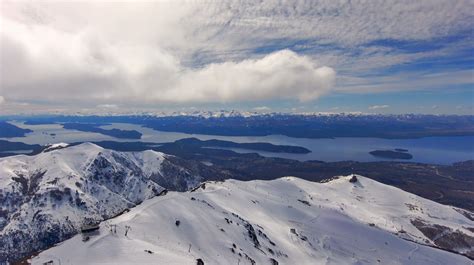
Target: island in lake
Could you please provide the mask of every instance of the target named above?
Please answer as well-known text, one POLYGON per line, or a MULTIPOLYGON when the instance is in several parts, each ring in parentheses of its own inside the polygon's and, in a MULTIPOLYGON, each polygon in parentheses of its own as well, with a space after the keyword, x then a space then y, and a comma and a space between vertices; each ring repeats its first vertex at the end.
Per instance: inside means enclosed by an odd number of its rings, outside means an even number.
POLYGON ((230 141, 212 139, 210 140, 200 140, 196 138, 184 138, 176 141, 172 143, 167 143, 163 145, 163 148, 170 146, 186 146, 186 148, 235 148, 251 150, 278 153, 285 153, 304 154, 312 152, 304 147, 299 146, 281 145, 276 145, 269 143, 264 142, 242 143, 238 143, 230 141))
POLYGON ((391 159, 401 159, 408 160, 413 158, 413 156, 407 152, 409 151, 405 149, 396 149, 394 150, 376 150, 369 152, 372 155, 376 157, 386 158, 391 159))
MULTIPOLYGON (((125 142, 107 141, 91 142, 106 149, 110 149, 118 151, 140 151, 151 150, 163 152, 168 154, 185 156, 185 154, 192 153, 197 153, 204 155, 209 153, 214 154, 218 153, 223 155, 227 153, 235 153, 230 150, 226 150, 226 148, 235 148, 259 151, 263 151, 277 153, 288 153, 303 154, 312 152, 308 149, 300 146, 276 145, 268 143, 239 143, 214 139, 210 140, 200 140, 196 138, 186 138, 172 142, 162 143, 140 142, 125 142)), ((79 144, 82 142, 71 143, 71 145, 79 144)))
POLYGON ((142 135, 141 133, 135 130, 124 130, 113 128, 115 129, 105 129, 98 127, 106 124, 98 124, 76 123, 64 123, 63 126, 64 129, 69 129, 87 132, 91 132, 98 133, 105 135, 110 136, 117 138, 134 139, 140 139, 142 135))
POLYGON ((39 153, 44 148, 40 145, 36 144, 28 144, 20 142, 12 142, 4 140, 0 140, 0 157, 4 157, 11 156, 19 154, 29 154, 31 155, 39 153))
POLYGON ((32 130, 26 129, 21 128, 10 123, 4 121, 0 121, 0 137, 5 138, 21 137, 25 137, 25 134, 28 133, 32 132, 32 130))

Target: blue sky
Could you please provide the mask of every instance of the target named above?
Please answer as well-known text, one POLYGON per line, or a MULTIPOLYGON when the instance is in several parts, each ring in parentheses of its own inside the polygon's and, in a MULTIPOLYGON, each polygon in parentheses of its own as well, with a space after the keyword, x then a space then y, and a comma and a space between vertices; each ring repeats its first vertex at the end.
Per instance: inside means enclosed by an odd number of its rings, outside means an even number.
POLYGON ((270 0, 261 2, 155 1, 134 3, 86 2, 2 2, 0 36, 1 45, 0 114, 43 113, 85 113, 232 109, 254 111, 314 112, 415 113, 444 114, 473 114, 474 96, 474 2, 468 0, 444 1, 293 1, 282 3, 270 0))

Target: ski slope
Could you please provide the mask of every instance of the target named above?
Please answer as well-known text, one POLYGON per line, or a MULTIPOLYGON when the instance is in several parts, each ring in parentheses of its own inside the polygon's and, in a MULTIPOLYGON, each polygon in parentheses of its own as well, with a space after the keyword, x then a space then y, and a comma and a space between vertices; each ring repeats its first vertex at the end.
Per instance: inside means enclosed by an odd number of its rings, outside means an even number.
MULTIPOLYGON (((453 207, 442 205, 357 175, 356 183, 349 182, 350 176, 337 178, 325 183, 314 183, 291 177, 286 177, 271 181, 252 181, 244 182, 233 180, 222 182, 208 182, 191 192, 172 192, 146 201, 129 212, 102 223, 99 231, 92 235, 78 235, 43 252, 30 260, 34 264, 42 264, 50 261, 57 264, 194 264, 200 259, 206 264, 428 264, 474 264, 468 257, 432 247, 437 244, 417 229, 411 220, 418 220, 428 224, 446 227, 463 234, 468 243, 474 234, 468 229, 474 227, 474 222, 453 207), (83 242, 85 236, 90 238, 83 242)), ((465 254, 473 250, 473 245, 463 246, 453 245, 451 251, 465 254)), ((436 237, 444 237, 446 233, 436 237)))

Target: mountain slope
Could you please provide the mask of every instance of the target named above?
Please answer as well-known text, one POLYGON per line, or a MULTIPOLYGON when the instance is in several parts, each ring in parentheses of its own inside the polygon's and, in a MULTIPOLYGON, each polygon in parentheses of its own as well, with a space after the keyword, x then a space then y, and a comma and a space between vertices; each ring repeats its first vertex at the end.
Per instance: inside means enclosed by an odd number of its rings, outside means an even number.
POLYGON ((206 264, 444 264, 473 264, 467 257, 438 249, 444 246, 449 250, 469 255, 473 249, 473 232, 474 222, 452 207, 441 205, 403 191, 360 176, 353 178, 349 176, 335 179, 325 183, 314 183, 291 177, 287 177, 271 181, 255 181, 243 182, 231 180, 203 184, 192 192, 172 192, 146 201, 129 212, 103 223, 95 235, 78 235, 32 258, 33 265, 51 261, 55 264, 89 264, 106 262, 112 264, 196 264, 199 258, 206 264), (447 243, 454 233, 463 234, 463 240, 453 240, 459 245, 441 246, 436 242, 444 238, 447 243), (419 221, 429 227, 445 227, 441 233, 424 233, 417 228, 419 221), (91 236, 87 242, 82 239, 91 236))
POLYGON ((190 169, 182 166, 176 158, 155 151, 133 152, 118 152, 105 149, 93 144, 87 143, 75 146, 54 145, 34 157, 21 155, 0 159, 0 261, 17 259, 32 252, 46 248, 75 234, 83 227, 112 217, 140 203, 161 193, 167 188, 178 190, 186 190, 199 184, 203 179, 190 169))

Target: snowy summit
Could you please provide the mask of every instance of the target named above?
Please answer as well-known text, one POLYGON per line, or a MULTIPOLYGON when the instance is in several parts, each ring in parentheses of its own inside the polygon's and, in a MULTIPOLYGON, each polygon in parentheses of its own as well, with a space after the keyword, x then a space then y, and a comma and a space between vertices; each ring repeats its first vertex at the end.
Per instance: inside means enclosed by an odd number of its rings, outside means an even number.
POLYGON ((291 177, 287 177, 271 181, 253 181, 245 182, 230 180, 223 182, 207 182, 190 192, 172 192, 149 200, 120 216, 102 223, 99 230, 93 235, 82 234, 44 252, 31 260, 35 265, 50 262, 57 264, 95 264, 99 263, 124 264, 427 264, 472 264, 472 260, 455 252, 472 256, 472 247, 450 245, 449 251, 440 249, 449 245, 449 239, 458 233, 464 235, 466 240, 472 240, 474 223, 457 208, 441 205, 397 189, 360 176, 349 176, 335 179, 326 183, 314 183, 291 177), (434 236, 424 228, 443 228, 442 232, 434 236))

